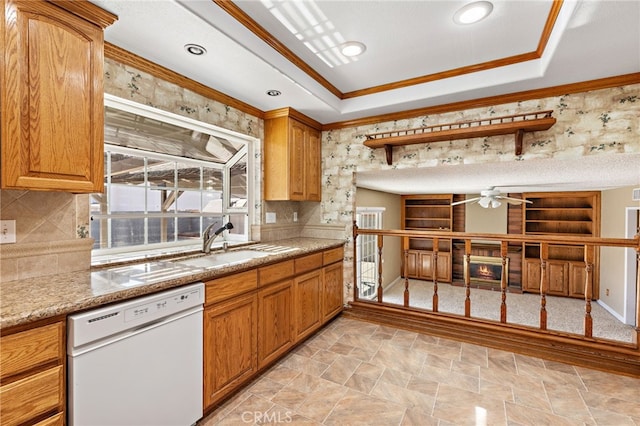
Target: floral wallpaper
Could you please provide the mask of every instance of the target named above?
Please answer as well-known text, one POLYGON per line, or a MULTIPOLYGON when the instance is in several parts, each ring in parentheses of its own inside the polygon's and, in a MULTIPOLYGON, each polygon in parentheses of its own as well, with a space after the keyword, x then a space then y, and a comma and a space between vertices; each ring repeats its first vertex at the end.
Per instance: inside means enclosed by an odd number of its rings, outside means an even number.
POLYGON ((345 300, 352 300, 353 283, 352 258, 353 251, 352 236, 352 223, 354 216, 356 190, 354 172, 400 168, 439 167, 458 164, 521 161, 544 158, 568 158, 615 153, 640 153, 640 84, 486 107, 379 123, 359 127, 334 130, 323 132, 323 189, 320 221, 329 224, 344 223, 347 255, 345 275, 345 300), (393 165, 387 165, 384 149, 371 149, 363 145, 366 134, 387 131, 408 129, 447 123, 534 112, 543 110, 552 110, 557 123, 547 131, 524 134, 523 155, 515 156, 513 135, 489 137, 395 147, 393 155, 393 165))

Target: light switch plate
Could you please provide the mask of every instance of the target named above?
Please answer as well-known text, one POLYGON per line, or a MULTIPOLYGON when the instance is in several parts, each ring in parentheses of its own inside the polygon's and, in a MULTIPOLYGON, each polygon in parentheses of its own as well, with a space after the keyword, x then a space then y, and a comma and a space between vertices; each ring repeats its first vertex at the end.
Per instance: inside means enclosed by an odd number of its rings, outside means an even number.
POLYGON ((11 243, 16 243, 16 220, 0 220, 0 244, 11 243))
POLYGON ((267 224, 272 223, 276 223, 276 213, 274 212, 266 212, 266 215, 265 220, 267 224))

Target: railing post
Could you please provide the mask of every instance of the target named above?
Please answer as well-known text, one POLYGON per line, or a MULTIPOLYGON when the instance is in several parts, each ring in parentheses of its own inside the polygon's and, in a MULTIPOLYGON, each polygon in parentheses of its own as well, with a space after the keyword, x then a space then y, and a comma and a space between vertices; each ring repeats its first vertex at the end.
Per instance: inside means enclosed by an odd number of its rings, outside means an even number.
POLYGON ((439 240, 436 236, 433 240, 433 264, 432 268, 433 284, 434 291, 432 303, 432 308, 433 312, 438 312, 438 260, 439 240))
POLYGON ((465 290, 465 317, 470 317, 471 306, 470 293, 470 267, 471 245, 471 239, 465 239, 465 260, 464 264, 465 272, 464 270, 465 290))
POLYGON ((502 261, 501 284, 501 296, 500 319, 500 323, 507 323, 507 315, 506 294, 508 275, 507 265, 508 247, 508 241, 501 241, 501 255, 502 261))
POLYGON ((383 239, 383 235, 377 235, 378 260, 378 279, 377 294, 379 301, 382 301, 383 293, 383 287, 382 285, 383 281, 382 272, 383 274, 382 265, 383 239))
POLYGON ((546 272, 548 255, 548 243, 540 243, 540 258, 541 262, 540 269, 540 292, 541 296, 540 305, 540 330, 547 330, 547 322, 546 299, 546 294, 548 285, 546 272))
MULTIPOLYGON (((403 253, 403 259, 404 257, 403 265, 404 283, 405 285, 403 302, 405 307, 409 307, 409 287, 408 268, 409 246, 409 237, 402 237, 403 253)), ((380 296, 380 303, 382 300, 380 296)))
MULTIPOLYGON (((640 351, 640 244, 636 249, 636 276, 637 280, 636 285, 636 325, 635 330, 636 332, 634 337, 636 348, 640 351)), ((639 239, 639 244, 640 242, 640 233, 635 236, 639 239)))
POLYGON ((593 319, 591 315, 592 284, 591 286, 592 278, 592 273, 594 258, 594 253, 595 247, 592 245, 585 245, 584 248, 585 274, 585 287, 584 291, 585 297, 585 307, 584 330, 584 337, 592 337, 593 329, 593 319))
POLYGON ((358 260, 356 255, 357 251, 357 246, 358 228, 357 223, 354 219, 353 224, 352 232, 353 240, 353 281, 354 285, 353 286, 354 293, 353 297, 354 301, 358 301, 359 297, 359 291, 357 271, 358 270, 357 265, 358 260))

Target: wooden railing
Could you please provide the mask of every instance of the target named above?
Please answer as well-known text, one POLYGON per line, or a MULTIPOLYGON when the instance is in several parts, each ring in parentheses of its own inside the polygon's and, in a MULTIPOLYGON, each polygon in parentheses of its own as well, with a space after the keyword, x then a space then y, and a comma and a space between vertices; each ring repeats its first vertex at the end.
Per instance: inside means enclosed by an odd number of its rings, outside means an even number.
MULTIPOLYGON (((493 241, 498 244, 502 261, 502 273, 500 281, 500 295, 499 320, 496 325, 508 325, 507 274, 507 259, 509 246, 516 244, 539 244, 540 250, 539 325, 536 332, 558 335, 549 331, 547 325, 547 298, 549 290, 549 284, 546 271, 549 259, 549 246, 555 244, 583 246, 584 250, 585 279, 584 294, 584 334, 575 336, 593 342, 598 340, 593 337, 592 298, 592 286, 594 274, 594 264, 598 248, 605 247, 631 248, 635 250, 637 271, 640 271, 640 236, 630 239, 565 236, 545 236, 541 235, 531 236, 507 234, 489 234, 435 231, 417 231, 360 229, 354 225, 354 240, 361 235, 375 235, 377 239, 378 273, 378 291, 375 300, 359 300, 357 269, 354 264, 354 302, 383 305, 383 263, 382 258, 384 237, 399 237, 402 242, 402 276, 404 280, 403 305, 399 308, 416 310, 410 305, 411 297, 408 266, 410 238, 431 239, 433 243, 432 278, 433 288, 431 314, 439 314, 439 305, 438 268, 439 240, 445 239, 449 240, 464 241, 464 301, 464 313, 461 317, 466 320, 473 321, 471 314, 472 299, 471 290, 470 258, 472 251, 472 240, 493 241)), ((637 351, 640 361, 640 272, 637 276, 635 300, 636 311, 635 318, 636 327, 631 343, 617 342, 606 342, 607 345, 616 345, 637 351)), ((353 262, 357 262, 355 254, 353 262)), ((451 313, 445 313, 450 318, 451 313)))

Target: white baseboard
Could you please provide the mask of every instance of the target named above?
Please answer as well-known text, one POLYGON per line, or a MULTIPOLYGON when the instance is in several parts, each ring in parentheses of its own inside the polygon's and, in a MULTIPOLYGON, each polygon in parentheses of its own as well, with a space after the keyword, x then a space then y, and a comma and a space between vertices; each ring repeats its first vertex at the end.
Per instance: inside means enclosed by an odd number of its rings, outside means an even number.
POLYGON ((601 306, 601 307, 607 311, 622 323, 624 324, 625 322, 624 317, 618 313, 610 307, 605 303, 600 300, 598 300, 595 302, 601 306))

